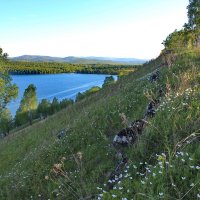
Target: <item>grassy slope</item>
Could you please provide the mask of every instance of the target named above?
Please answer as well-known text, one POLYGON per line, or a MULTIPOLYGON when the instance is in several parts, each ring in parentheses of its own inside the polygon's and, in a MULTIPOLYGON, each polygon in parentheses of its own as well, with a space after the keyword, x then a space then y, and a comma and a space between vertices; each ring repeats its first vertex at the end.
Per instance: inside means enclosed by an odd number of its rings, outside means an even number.
POLYGON ((162 79, 156 84, 152 85, 146 79, 137 80, 157 68, 158 64, 153 62, 134 73, 122 78, 114 85, 112 85, 86 99, 79 102, 74 106, 68 108, 49 118, 45 121, 40 122, 17 133, 0 142, 0 170, 1 174, 0 185, 0 199, 77 199, 100 193, 95 187, 103 187, 118 160, 114 157, 115 153, 111 145, 110 145, 114 135, 125 126, 122 122, 120 114, 124 113, 128 120, 132 120, 142 118, 149 99, 143 94, 148 91, 154 94, 161 85, 166 88, 166 97, 162 99, 163 105, 159 107, 155 118, 150 121, 139 141, 138 144, 127 150, 130 160, 129 169, 127 177, 133 177, 123 179, 120 187, 103 195, 103 199, 113 199, 112 195, 117 195, 116 199, 121 199, 126 197, 129 199, 157 199, 161 197, 165 199, 180 198, 189 191, 184 199, 196 199, 198 192, 200 175, 199 170, 193 170, 189 166, 200 166, 200 153, 199 142, 196 138, 191 145, 187 145, 184 149, 190 156, 193 160, 191 161, 184 158, 186 161, 180 164, 181 161, 173 155, 173 150, 177 142, 194 132, 199 132, 200 125, 199 120, 200 115, 199 106, 199 88, 197 88, 186 97, 185 90, 200 82, 199 77, 199 70, 198 63, 195 65, 185 59, 181 63, 175 64, 171 70, 164 68, 160 71, 162 79), (71 128, 64 139, 58 140, 56 135, 62 128, 71 128), (147 166, 158 175, 153 177, 151 173, 147 174, 145 170, 145 166, 144 162, 148 162, 151 166, 147 166), (173 164, 174 168, 170 171, 165 165, 166 160, 173 164), (164 167, 159 177, 160 167, 157 158, 162 161, 164 167), (158 157, 155 155, 163 153, 167 154, 166 159, 162 156, 158 157), (137 175, 135 170, 140 173, 146 173, 145 177, 137 175), (190 187, 191 182, 198 185, 190 187), (187 182, 181 179, 187 176, 187 182), (178 93, 178 96, 172 101, 173 97, 178 93), (178 185, 173 188, 172 183, 178 185), (191 66, 196 65, 195 70, 191 66))

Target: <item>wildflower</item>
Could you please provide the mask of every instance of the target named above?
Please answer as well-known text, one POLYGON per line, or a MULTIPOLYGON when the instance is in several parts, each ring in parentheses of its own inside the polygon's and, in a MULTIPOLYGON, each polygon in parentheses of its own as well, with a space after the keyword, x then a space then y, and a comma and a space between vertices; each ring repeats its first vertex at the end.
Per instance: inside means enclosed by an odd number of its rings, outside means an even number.
POLYGON ((196 167, 194 166, 190 166, 190 168, 194 169, 196 167))
POLYGON ((160 154, 165 157, 166 157, 166 154, 164 153, 160 154))
POLYGON ((45 180, 49 180, 49 177, 47 176, 45 176, 45 180))
POLYGON ((195 168, 199 170, 200 168, 199 166, 195 166, 197 167, 195 168))
POLYGON ((200 198, 200 194, 197 194, 197 198, 200 198))
POLYGON ((115 198, 118 196, 114 194, 113 195, 112 193, 112 197, 115 198))
POLYGON ((182 177, 181 177, 183 181, 184 179, 185 181, 186 177, 182 177))
POLYGON ((145 184, 145 182, 141 180, 141 183, 144 184, 145 184))
POLYGON ((179 155, 184 156, 184 153, 182 152, 179 153, 181 154, 179 155))
POLYGON ((159 174, 162 174, 162 171, 159 171, 159 174))
POLYGON ((122 200, 129 200, 126 198, 122 198, 122 200))
POLYGON ((132 168, 137 169, 137 166, 135 165, 132 166, 134 167, 132 168))
POLYGON ((150 185, 152 185, 152 182, 150 182, 150 185))
POLYGON ((177 187, 176 186, 173 182, 172 185, 173 187, 177 187))
POLYGON ((156 175, 154 172, 153 174, 154 178, 156 175))
POLYGON ((191 183, 190 186, 193 187, 194 185, 194 183, 191 183))
POLYGON ((165 194, 161 192, 160 194, 159 192, 159 196, 163 196, 165 194))
POLYGON ((185 160, 183 159, 180 160, 183 162, 185 162, 185 160))

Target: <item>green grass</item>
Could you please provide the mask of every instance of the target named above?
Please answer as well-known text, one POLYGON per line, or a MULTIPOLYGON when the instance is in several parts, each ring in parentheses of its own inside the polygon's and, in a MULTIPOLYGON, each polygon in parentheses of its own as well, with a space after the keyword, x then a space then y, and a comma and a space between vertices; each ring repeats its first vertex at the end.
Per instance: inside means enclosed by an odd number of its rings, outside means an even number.
POLYGON ((184 59, 177 61, 171 69, 164 66, 161 70, 161 78, 156 84, 152 84, 142 77, 156 69, 160 61, 156 60, 140 68, 135 72, 119 79, 116 83, 111 85, 46 119, 13 134, 0 142, 0 199, 79 199, 103 193, 96 188, 102 188, 108 180, 110 174, 118 162, 111 144, 115 134, 127 125, 123 123, 121 115, 126 116, 127 121, 143 118, 150 96, 157 96, 157 90, 162 86, 167 94, 162 99, 155 117, 150 120, 137 144, 126 150, 130 159, 129 166, 124 174, 125 178, 117 186, 115 190, 108 191, 105 187, 102 199, 113 199, 113 195, 117 195, 115 199, 174 199, 197 199, 197 194, 200 194, 199 187, 200 169, 192 171, 190 166, 200 166, 200 153, 198 136, 186 145, 180 146, 179 152, 187 152, 189 156, 184 157, 185 162, 181 162, 181 156, 176 157, 175 147, 178 142, 195 132, 199 134, 200 124, 199 85, 200 81, 199 74, 199 63, 184 59), (62 128, 70 128, 65 138, 58 140, 57 135, 62 128), (167 166, 167 162, 173 165, 173 169, 167 166), (161 164, 162 161, 162 174, 159 173, 161 164), (152 173, 146 173, 146 166, 152 173), (141 176, 136 173, 145 173, 145 176, 141 176), (188 94, 188 88, 193 90, 188 94), (176 183, 176 189, 171 185, 176 183), (182 177, 188 178, 183 182, 182 177), (162 157, 165 152, 166 158, 162 157), (189 186, 194 183, 194 187, 189 186), (154 178, 153 173, 157 175, 154 178))

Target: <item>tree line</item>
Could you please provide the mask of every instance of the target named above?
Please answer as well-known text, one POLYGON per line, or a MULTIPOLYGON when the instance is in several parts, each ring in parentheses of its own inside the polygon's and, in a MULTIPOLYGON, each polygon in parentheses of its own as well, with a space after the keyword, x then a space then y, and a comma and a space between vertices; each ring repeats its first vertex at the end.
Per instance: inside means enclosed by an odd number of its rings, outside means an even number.
POLYGON ((135 71, 136 68, 140 66, 141 65, 130 65, 110 64, 72 64, 68 63, 50 62, 36 62, 18 61, 14 61, 8 60, 4 65, 4 66, 9 73, 14 74, 46 74, 67 73, 76 73, 97 74, 108 74, 117 75, 121 74, 122 75, 125 71, 129 70, 130 72, 135 71))

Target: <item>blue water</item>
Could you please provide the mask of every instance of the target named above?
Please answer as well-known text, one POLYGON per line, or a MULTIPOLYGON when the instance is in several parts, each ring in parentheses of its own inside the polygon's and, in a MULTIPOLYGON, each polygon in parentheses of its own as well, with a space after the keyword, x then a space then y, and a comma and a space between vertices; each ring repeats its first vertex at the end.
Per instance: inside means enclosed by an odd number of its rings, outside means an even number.
MULTIPOLYGON (((16 111, 18 108, 25 89, 27 88, 29 84, 33 84, 36 86, 37 90, 37 97, 39 102, 44 98, 49 100, 52 101, 54 97, 57 97, 59 101, 65 98, 71 99, 75 99, 78 92, 83 92, 89 89, 94 86, 99 86, 101 87, 105 79, 108 75, 86 74, 81 74, 67 73, 65 74, 59 74, 37 75, 11 75, 13 84, 14 83, 16 83, 19 88, 19 94, 17 99, 9 103, 8 107, 10 110, 13 116, 15 115, 16 111)), ((113 76, 116 78, 117 80, 117 76, 113 76)))

